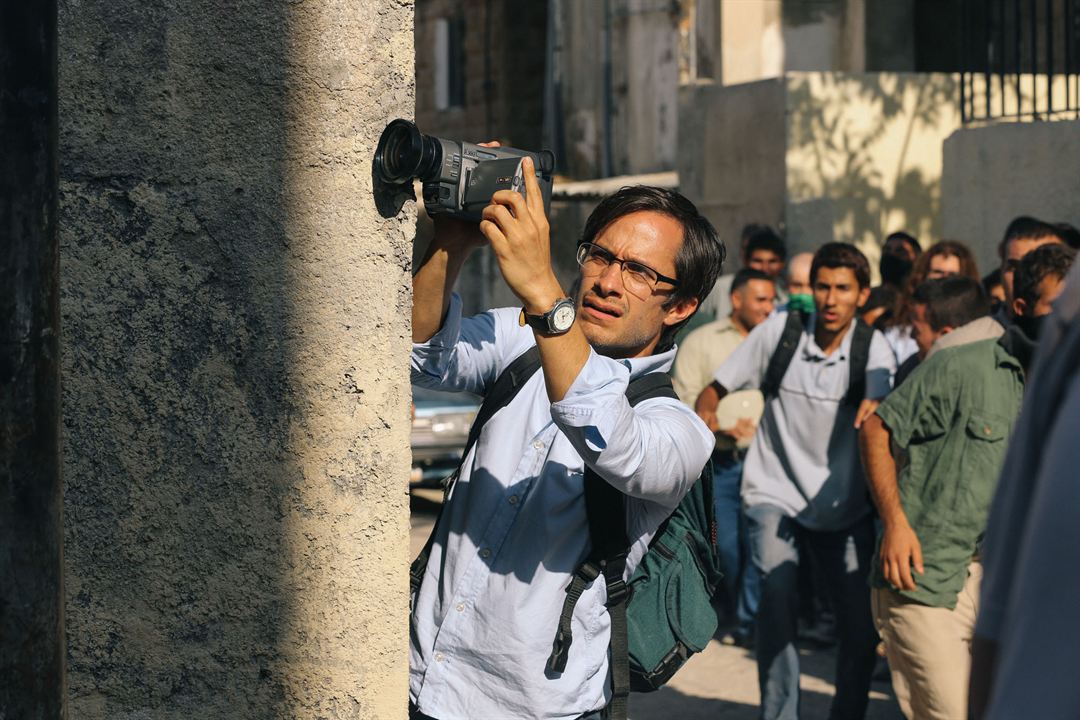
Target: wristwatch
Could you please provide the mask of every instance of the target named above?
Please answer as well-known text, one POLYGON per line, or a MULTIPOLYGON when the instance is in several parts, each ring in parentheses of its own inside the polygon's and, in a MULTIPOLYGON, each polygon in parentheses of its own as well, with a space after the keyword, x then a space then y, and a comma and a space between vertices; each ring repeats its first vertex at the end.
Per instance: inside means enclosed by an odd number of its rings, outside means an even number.
POLYGON ((576 306, 573 300, 567 297, 556 300, 551 309, 542 315, 529 314, 523 307, 519 319, 519 323, 522 327, 527 324, 538 332, 547 335, 560 335, 566 333, 572 326, 576 318, 576 306))

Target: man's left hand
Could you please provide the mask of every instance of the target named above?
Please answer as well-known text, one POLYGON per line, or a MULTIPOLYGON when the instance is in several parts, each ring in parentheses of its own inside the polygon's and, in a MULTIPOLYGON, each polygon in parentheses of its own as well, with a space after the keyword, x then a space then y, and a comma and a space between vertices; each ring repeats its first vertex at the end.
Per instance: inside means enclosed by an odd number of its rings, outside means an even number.
POLYGON ((855 429, 860 429, 865 421, 872 415, 881 404, 880 400, 863 399, 858 407, 854 424, 855 429))
POLYGON ((522 160, 526 191, 526 197, 513 190, 500 190, 493 195, 491 204, 484 209, 479 229, 490 242, 503 276, 511 290, 519 297, 530 312, 540 314, 548 311, 554 302, 565 295, 551 267, 549 225, 544 211, 542 195, 536 176, 532 159, 527 157, 522 160))
POLYGON ((724 433, 737 443, 747 442, 751 440, 756 432, 756 423, 750 418, 743 417, 737 419, 735 425, 729 428, 718 431, 724 433))

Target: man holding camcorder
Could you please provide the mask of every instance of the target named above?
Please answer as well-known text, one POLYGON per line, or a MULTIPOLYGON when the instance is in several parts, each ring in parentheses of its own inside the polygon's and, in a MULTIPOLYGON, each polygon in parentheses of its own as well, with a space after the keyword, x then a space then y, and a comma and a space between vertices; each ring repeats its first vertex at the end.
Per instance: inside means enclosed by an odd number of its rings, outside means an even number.
POLYGON ((412 718, 596 718, 612 698, 608 654, 610 625, 603 582, 593 582, 583 592, 571 617, 574 641, 562 672, 551 671, 548 661, 571 574, 588 551, 589 540, 582 476, 587 465, 626 496, 627 533, 632 543, 625 572, 629 576, 661 522, 697 478, 709 456, 714 437, 691 410, 672 398, 656 398, 631 407, 624 394, 633 377, 670 368, 675 352, 672 339, 716 281, 724 250, 712 227, 683 196, 660 188, 627 187, 602 202, 588 220, 576 256, 582 269, 571 298, 557 282, 550 260, 548 221, 532 155, 520 161, 525 194, 509 189, 494 192, 478 226, 437 216, 435 237, 414 278, 412 381, 419 386, 484 394, 516 359, 535 345, 542 366, 486 424, 466 454, 433 536, 413 604, 410 645, 410 710, 412 718), (469 254, 489 244, 504 278, 524 307, 497 309, 464 320, 453 287, 469 254))

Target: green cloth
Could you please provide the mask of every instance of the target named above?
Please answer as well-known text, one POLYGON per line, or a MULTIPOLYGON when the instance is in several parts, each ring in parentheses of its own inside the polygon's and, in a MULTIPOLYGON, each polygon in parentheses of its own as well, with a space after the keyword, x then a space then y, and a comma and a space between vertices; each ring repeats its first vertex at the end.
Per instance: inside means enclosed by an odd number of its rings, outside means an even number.
MULTIPOLYGON (((921 544, 925 575, 913 574, 917 590, 899 592, 907 597, 930 606, 953 609, 987 521, 988 512, 1006 452, 1008 439, 1019 411, 1023 390, 1023 371, 1019 362, 996 340, 985 340, 941 351, 927 358, 896 391, 888 395, 876 411, 890 430, 892 439, 906 460, 898 475, 899 496, 905 513, 921 544)), ((874 562, 871 583, 876 587, 887 587, 879 562, 874 562)))

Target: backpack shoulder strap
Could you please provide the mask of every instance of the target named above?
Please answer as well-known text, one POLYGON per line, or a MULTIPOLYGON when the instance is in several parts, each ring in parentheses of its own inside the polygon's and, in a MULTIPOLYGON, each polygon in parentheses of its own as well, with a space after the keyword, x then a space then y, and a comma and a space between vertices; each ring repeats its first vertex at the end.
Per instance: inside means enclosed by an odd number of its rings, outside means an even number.
POLYGON ((788 316, 778 344, 769 361, 760 389, 767 400, 777 396, 782 381, 798 347, 801 335, 804 331, 807 315, 800 311, 791 311, 788 316))
MULTIPOLYGON (((460 473, 462 463, 478 439, 482 429, 495 413, 510 403, 530 377, 540 368, 539 349, 535 345, 516 358, 502 371, 486 394, 470 429, 467 441, 458 466, 445 482, 444 489, 444 501, 448 496, 460 473)), ((444 503, 424 547, 410 566, 410 595, 415 597, 424 575, 445 502, 444 503)))
POLYGON ((869 360, 870 347, 873 337, 874 329, 858 318, 854 330, 849 358, 849 386, 844 402, 857 407, 865 397, 866 389, 866 372, 869 360))
MULTIPOLYGON (((630 543, 626 529, 625 497, 620 491, 608 483, 587 465, 584 475, 584 493, 591 548, 588 556, 575 572, 568 587, 551 655, 548 660, 548 669, 553 672, 564 672, 572 640, 571 621, 576 604, 586 587, 600 575, 604 576, 607 593, 607 606, 611 623, 612 701, 608 708, 608 717, 617 720, 626 718, 630 686, 626 605, 629 593, 624 577, 630 543)), ((631 381, 625 393, 631 406, 655 397, 677 398, 669 375, 657 372, 645 375, 631 381)))
POLYGON ((462 457, 464 457, 476 442, 483 427, 497 411, 509 404, 527 381, 541 366, 538 347, 534 345, 511 362, 497 378, 485 397, 471 427, 462 457))

